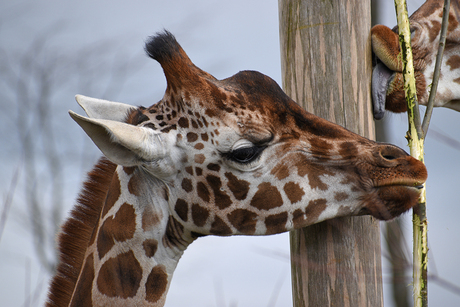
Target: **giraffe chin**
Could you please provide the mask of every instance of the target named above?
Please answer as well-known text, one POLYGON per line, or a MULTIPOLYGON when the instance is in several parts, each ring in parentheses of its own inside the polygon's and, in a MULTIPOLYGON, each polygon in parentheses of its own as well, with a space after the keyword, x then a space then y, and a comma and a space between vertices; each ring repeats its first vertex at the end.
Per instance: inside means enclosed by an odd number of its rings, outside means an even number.
POLYGON ((367 200, 366 198, 364 207, 359 211, 358 215, 371 215, 380 220, 390 220, 395 218, 407 211, 416 205, 420 196, 420 186, 416 187, 412 186, 396 185, 388 186, 378 187, 375 192, 370 195, 367 200))

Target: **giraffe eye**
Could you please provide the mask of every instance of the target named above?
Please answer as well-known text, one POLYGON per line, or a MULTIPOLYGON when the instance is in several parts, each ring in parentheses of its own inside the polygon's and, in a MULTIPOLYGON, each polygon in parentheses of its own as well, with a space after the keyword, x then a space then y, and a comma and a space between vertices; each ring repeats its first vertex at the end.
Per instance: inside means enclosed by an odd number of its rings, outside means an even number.
POLYGON ((246 164, 251 162, 258 158, 263 150, 267 147, 265 146, 253 146, 249 147, 241 147, 233 150, 227 153, 226 152, 226 157, 231 160, 239 163, 246 164))

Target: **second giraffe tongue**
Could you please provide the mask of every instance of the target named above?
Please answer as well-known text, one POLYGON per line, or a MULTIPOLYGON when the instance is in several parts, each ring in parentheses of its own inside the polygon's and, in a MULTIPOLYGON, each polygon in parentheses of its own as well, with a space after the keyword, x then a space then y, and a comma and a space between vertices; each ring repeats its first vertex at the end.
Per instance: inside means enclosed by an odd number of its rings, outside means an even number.
POLYGON ((392 75, 392 71, 389 70, 383 63, 379 62, 375 67, 372 74, 372 98, 373 102, 374 118, 378 120, 384 118, 385 107, 386 95, 388 84, 392 75))

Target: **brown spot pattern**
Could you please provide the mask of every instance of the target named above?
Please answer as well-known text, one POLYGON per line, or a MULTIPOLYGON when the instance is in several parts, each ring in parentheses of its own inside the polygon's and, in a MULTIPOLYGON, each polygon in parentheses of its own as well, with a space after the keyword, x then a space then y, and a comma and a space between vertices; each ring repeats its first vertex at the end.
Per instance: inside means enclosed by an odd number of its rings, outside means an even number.
POLYGON ((192 181, 190 179, 186 178, 185 177, 182 181, 181 185, 183 190, 187 192, 191 192, 193 189, 192 181))
POLYGON ((202 119, 205 126, 208 127, 209 124, 208 123, 205 117, 202 118, 202 119))
POLYGON ((285 164, 281 163, 279 163, 272 169, 271 174, 275 176, 279 181, 288 177, 290 173, 288 168, 285 164))
POLYGON ((207 208, 202 207, 197 204, 192 204, 192 206, 191 210, 193 222, 199 227, 202 227, 206 222, 209 216, 209 212, 207 208))
POLYGON ((329 159, 329 151, 333 148, 332 144, 327 142, 325 139, 319 138, 311 138, 310 140, 309 138, 310 146, 310 151, 313 156, 317 159, 324 161, 329 159))
POLYGON ((276 187, 271 185, 269 182, 264 182, 258 185, 258 190, 255 194, 250 203, 250 205, 261 210, 269 210, 283 205, 282 197, 280 193, 276 187))
POLYGON ((189 174, 193 176, 194 175, 193 171, 193 167, 189 166, 187 166, 186 168, 185 166, 185 171, 189 174))
MULTIPOLYGON (((454 13, 450 12, 449 14, 448 23, 448 32, 453 31, 458 27, 459 23, 456 18, 454 13)), ((440 16, 442 19, 442 9, 441 12, 440 16)))
POLYGON ((204 148, 204 145, 202 143, 199 143, 195 144, 194 148, 198 150, 200 150, 204 148))
POLYGON ((169 133, 169 131, 174 130, 178 129, 177 128, 176 125, 171 125, 169 126, 168 126, 162 129, 161 132, 164 133, 169 133))
POLYGON ((347 193, 343 192, 337 192, 336 194, 335 192, 334 199, 339 202, 340 201, 346 200, 349 196, 347 193))
POLYGON ((115 245, 115 241, 122 242, 132 238, 134 234, 136 227, 136 216, 135 211, 132 205, 124 203, 117 212, 113 218, 112 216, 106 219, 100 229, 97 241, 97 247, 100 259, 115 245))
POLYGON ((286 231, 286 223, 288 218, 288 214, 287 212, 283 212, 278 214, 267 216, 265 219, 265 224, 267 228, 267 233, 265 234, 271 234, 280 233, 286 231))
POLYGON ((207 169, 217 172, 220 170, 220 165, 214 163, 210 163, 207 165, 207 169))
POLYGON ((183 117, 181 117, 178 121, 179 126, 183 128, 188 128, 189 126, 189 122, 187 118, 183 117))
POLYGON ((128 175, 130 175, 134 172, 136 168, 134 167, 123 167, 124 172, 128 175))
POLYGON ((189 244, 182 237, 184 229, 184 226, 177 221, 174 217, 170 216, 169 215, 168 223, 167 223, 165 235, 163 237, 163 245, 168 248, 175 247, 173 246, 181 247, 179 246, 185 247, 189 244))
POLYGON ((221 191, 222 184, 221 180, 219 177, 211 175, 207 175, 209 176, 206 176, 206 180, 213 191, 214 193, 215 204, 221 209, 224 209, 231 205, 232 202, 229 196, 222 190, 221 191))
POLYGON ((296 203, 296 202, 300 201, 305 193, 298 183, 293 182, 289 182, 285 184, 283 189, 292 204, 296 203))
POLYGON ((121 193, 120 180, 119 182, 118 175, 115 173, 112 180, 109 191, 108 190, 107 196, 103 210, 102 215, 102 217, 104 217, 110 209, 111 209, 118 199, 121 193))
POLYGON ((210 229, 211 234, 218 235, 230 235, 232 232, 230 228, 222 219, 217 216, 215 216, 214 220, 211 226, 211 231, 210 229))
POLYGON ((198 135, 197 134, 192 132, 188 132, 186 136, 187 137, 187 141, 189 142, 193 142, 197 141, 198 137, 198 135))
POLYGON ((334 174, 327 170, 323 166, 316 164, 312 164, 306 157, 301 154, 298 155, 299 158, 295 165, 297 167, 298 175, 302 177, 306 175, 308 176, 309 184, 313 190, 314 189, 317 188, 324 191, 328 189, 328 185, 323 182, 320 178, 320 176, 325 175, 332 175, 334 174))
POLYGON ((117 257, 108 259, 101 267, 97 279, 97 284, 98 288, 101 293, 110 297, 120 297, 124 299, 135 296, 140 285, 140 282, 142 278, 142 269, 138 261, 135 257, 133 251, 129 251, 119 255, 117 257))
POLYGON ((249 189, 250 183, 244 180, 239 180, 234 174, 227 172, 226 171, 225 175, 228 180, 228 181, 227 185, 237 200, 242 200, 246 199, 249 189))
POLYGON ((244 234, 248 234, 249 235, 254 233, 257 221, 256 218, 257 218, 257 214, 251 211, 244 209, 237 209, 229 213, 227 217, 231 224, 239 231, 244 234))
POLYGON ((197 185, 197 193, 199 197, 203 200, 208 203, 210 200, 210 193, 208 189, 205 184, 206 183, 200 182, 198 182, 197 185))
POLYGON ((175 205, 175 210, 181 220, 185 222, 188 220, 188 204, 185 200, 178 198, 175 205))
POLYGON ((301 209, 296 209, 293 213, 293 224, 294 228, 297 228, 304 227, 306 223, 306 217, 305 212, 301 209))
POLYGON ((145 287, 146 296, 146 300, 152 303, 159 301, 165 292, 167 288, 168 280, 168 276, 165 267, 162 265, 158 265, 153 268, 148 277, 145 287))
POLYGON ((450 70, 452 70, 460 68, 460 56, 458 55, 452 55, 446 62, 446 64, 450 66, 450 70))
POLYGON ((430 42, 433 42, 440 33, 441 25, 442 24, 438 21, 432 21, 432 26, 433 27, 429 28, 428 34, 429 32, 430 42))
POLYGON ((158 245, 158 241, 154 239, 147 239, 143 241, 143 246, 146 256, 150 258, 154 256, 155 252, 157 251, 158 245))
POLYGON ((201 139, 206 142, 206 140, 207 142, 209 138, 207 133, 203 133, 202 135, 201 133, 201 139))
POLYGON ((347 216, 351 215, 352 212, 350 208, 346 206, 340 206, 337 212, 337 216, 347 216))
POLYGON ((341 155, 343 159, 348 159, 356 157, 358 154, 358 149, 355 144, 354 144, 351 142, 344 142, 340 144, 339 155, 341 155))
POLYGON ((327 200, 325 199, 318 199, 310 201, 306 209, 305 210, 305 214, 310 224, 314 223, 318 218, 322 212, 326 209, 327 205, 327 200))
POLYGON ((196 121, 192 119, 191 118, 191 123, 193 128, 198 129, 198 125, 196 121))
POLYGON ((92 306, 92 298, 91 294, 92 288, 92 282, 95 276, 94 271, 93 254, 90 254, 87 258, 84 266, 80 276, 78 284, 76 286, 72 301, 69 306, 73 307, 86 306, 92 306))
POLYGON ((129 193, 130 193, 136 196, 140 196, 139 187, 139 181, 137 176, 133 175, 130 179, 128 183, 128 189, 129 193))
POLYGON ((194 161, 199 164, 200 164, 204 163, 205 159, 206 158, 204 154, 196 154, 194 157, 194 161))
POLYGON ((330 172, 325 169, 325 168, 321 166, 316 165, 312 167, 311 167, 310 171, 308 174, 308 182, 313 190, 317 188, 323 191, 325 191, 329 188, 328 185, 323 182, 319 177, 323 175, 332 175, 334 174, 330 172))
POLYGON ((157 213, 153 211, 153 209, 149 206, 145 208, 143 213, 142 216, 142 229, 145 231, 149 231, 152 227, 156 225, 160 222, 160 218, 157 213))

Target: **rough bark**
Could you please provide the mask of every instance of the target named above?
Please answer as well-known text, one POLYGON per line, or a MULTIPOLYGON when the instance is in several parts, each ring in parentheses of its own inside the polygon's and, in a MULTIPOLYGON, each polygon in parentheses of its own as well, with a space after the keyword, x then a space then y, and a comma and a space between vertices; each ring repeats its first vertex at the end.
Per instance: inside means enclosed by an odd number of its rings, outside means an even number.
MULTIPOLYGON (((279 0, 280 31, 283 83, 284 91, 308 111, 343 126, 352 131, 371 139, 376 138, 370 100, 371 68, 372 64, 370 40, 371 16, 370 1, 351 0, 347 1, 279 0)), ((293 295, 294 306, 383 306, 379 223, 373 218, 367 216, 336 219, 291 232, 291 252, 293 295)))

